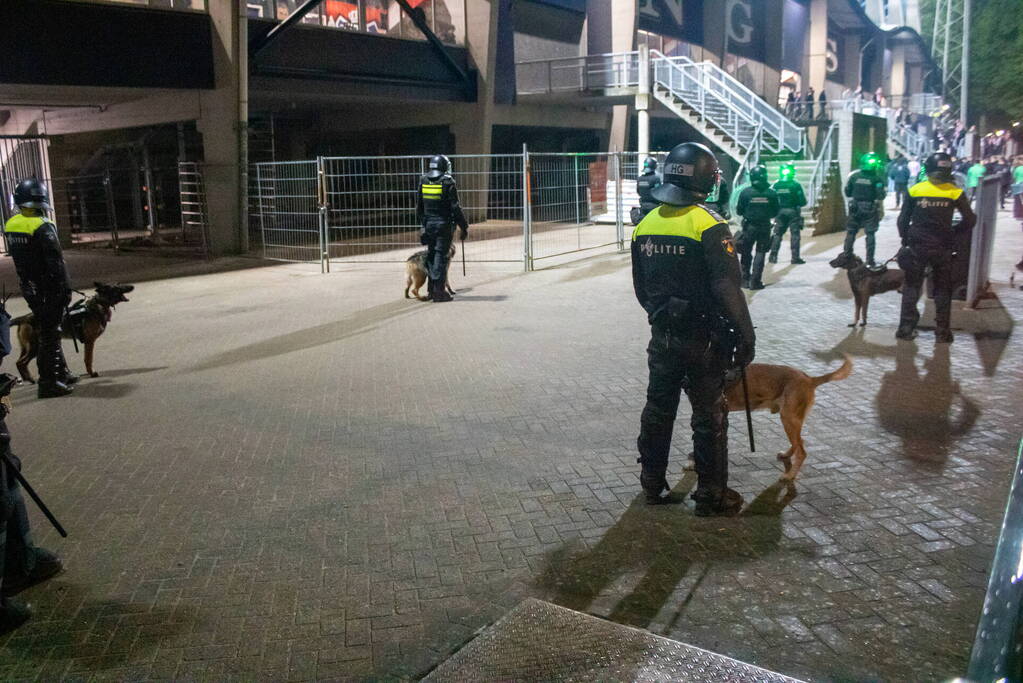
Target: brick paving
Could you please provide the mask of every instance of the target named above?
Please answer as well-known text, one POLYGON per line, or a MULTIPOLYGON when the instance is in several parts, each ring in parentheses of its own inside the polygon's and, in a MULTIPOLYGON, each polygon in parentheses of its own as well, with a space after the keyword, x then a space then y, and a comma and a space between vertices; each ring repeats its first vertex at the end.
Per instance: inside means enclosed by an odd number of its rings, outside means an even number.
MULTIPOLYGON (((274 680, 417 677, 529 595, 649 630, 790 675, 813 679, 937 680, 964 672, 1023 421, 1023 360, 1012 322, 1023 314, 1023 295, 1004 284, 1023 243, 1017 226, 1004 213, 994 276, 1005 310, 955 315, 967 327, 948 351, 924 332, 915 344, 895 344, 896 295, 875 299, 866 331, 845 328, 853 307, 843 276, 827 267, 841 236, 808 239, 806 267, 777 266, 751 304, 759 332, 758 358, 822 374, 848 352, 856 364, 851 379, 822 387, 804 433, 810 455, 794 490, 779 485, 775 453, 788 445, 776 415, 755 414, 759 452, 749 453, 741 416, 732 416, 732 481, 750 503, 740 518, 697 520, 688 505, 648 507, 640 502, 634 448, 645 383, 646 322, 632 295, 628 255, 605 255, 528 275, 474 266, 467 281, 456 275, 457 303, 442 307, 403 300, 401 265, 343 266, 326 276, 309 266, 282 266, 141 283, 96 348, 99 378, 83 380, 74 398, 40 403, 30 387, 17 388, 10 425, 28 476, 72 533, 63 541, 32 511, 38 541, 63 553, 69 571, 25 593, 37 612, 32 622, 0 642, 0 678, 274 680)), ((683 410, 669 475, 680 493, 695 483, 682 469, 689 446, 683 410)), ((879 253, 894 252, 893 215, 882 228, 879 253)))

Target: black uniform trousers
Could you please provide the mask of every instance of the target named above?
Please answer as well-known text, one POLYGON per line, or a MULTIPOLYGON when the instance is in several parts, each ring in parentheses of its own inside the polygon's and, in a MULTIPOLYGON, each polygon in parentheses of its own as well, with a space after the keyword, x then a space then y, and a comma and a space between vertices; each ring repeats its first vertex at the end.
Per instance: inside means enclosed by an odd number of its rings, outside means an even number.
POLYGON ((450 221, 427 219, 424 228, 423 242, 428 248, 426 264, 430 280, 437 283, 443 283, 446 279, 447 272, 450 259, 450 249, 453 238, 454 226, 450 221))
POLYGON ((743 220, 741 238, 739 242, 740 262, 743 279, 751 279, 755 283, 759 283, 762 277, 767 253, 770 249, 772 237, 772 227, 770 221, 758 222, 743 220))
POLYGON ((844 252, 852 256, 855 239, 860 228, 864 229, 866 246, 866 261, 869 265, 874 263, 876 246, 876 233, 879 226, 880 216, 874 202, 862 201, 852 201, 846 227, 846 235, 844 243, 844 252))
POLYGON ((699 490, 719 492, 726 487, 728 473, 727 450, 727 410, 724 398, 725 367, 716 354, 706 329, 701 326, 683 333, 672 333, 667 326, 654 324, 647 351, 649 374, 646 404, 641 416, 641 429, 637 444, 644 469, 663 473, 667 466, 674 425, 682 390, 687 394, 692 410, 691 425, 699 490))
POLYGON ((782 239, 787 230, 790 234, 791 253, 793 261, 800 258, 801 232, 804 224, 800 208, 781 208, 775 219, 771 250, 771 259, 776 259, 780 250, 782 239))
POLYGON ((917 306, 921 296, 927 267, 931 268, 935 309, 935 324, 937 333, 950 332, 950 320, 952 289, 952 269, 953 253, 951 249, 940 245, 924 245, 916 244, 899 253, 898 262, 905 275, 902 293, 900 328, 915 329, 920 317, 917 306))
MULTIPOLYGON (((0 577, 27 577, 34 568, 35 557, 34 546, 31 538, 29 520, 25 504, 20 487, 13 474, 8 471, 8 465, 5 459, 0 459, 0 577)), ((10 439, 5 422, 0 418, 0 447, 20 469, 20 462, 10 452, 10 439)))
POLYGON ((908 194, 908 183, 896 182, 894 184, 894 191, 896 198, 896 207, 899 208, 908 194))
POLYGON ((69 373, 61 346, 61 325, 70 300, 70 295, 45 294, 41 297, 33 297, 27 302, 34 316, 39 333, 39 343, 37 361, 40 384, 46 386, 65 379, 69 373))

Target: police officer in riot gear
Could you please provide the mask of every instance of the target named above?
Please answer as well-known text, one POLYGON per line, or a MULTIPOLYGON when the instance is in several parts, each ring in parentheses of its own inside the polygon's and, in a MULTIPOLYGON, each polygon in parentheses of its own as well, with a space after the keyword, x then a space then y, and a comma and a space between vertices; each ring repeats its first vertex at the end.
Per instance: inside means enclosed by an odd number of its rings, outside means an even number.
POLYGON ((464 242, 468 233, 468 223, 460 206, 455 181, 450 173, 450 161, 445 155, 435 155, 430 160, 427 173, 421 178, 418 189, 416 210, 421 226, 421 243, 428 247, 427 263, 428 277, 428 297, 435 302, 447 302, 453 299, 445 288, 451 246, 455 224, 460 228, 460 239, 464 242))
MULTIPOLYGON (((0 459, 0 634, 13 630, 29 619, 31 614, 29 607, 12 596, 59 573, 63 566, 59 557, 48 550, 35 546, 31 537, 29 519, 19 483, 8 467, 15 466, 20 470, 21 462, 10 450, 10 437, 5 420, 10 410, 9 392, 13 377, 0 375, 0 417, 0 451, 8 457, 0 459)), ((0 303, 0 362, 10 351, 10 316, 0 303)))
POLYGON ((727 220, 731 218, 730 207, 730 202, 731 194, 728 182, 722 177, 717 186, 716 192, 710 197, 706 203, 715 211, 727 220))
POLYGON ((751 184, 740 192, 736 207, 737 214, 743 219, 742 230, 739 240, 742 274, 742 286, 754 290, 763 289, 762 275, 767 254, 770 247, 772 230, 771 222, 779 212, 779 202, 777 194, 769 185, 766 167, 758 165, 751 170, 749 175, 751 184), (753 254, 755 247, 755 258, 753 254))
POLYGON ((937 152, 930 155, 925 162, 926 180, 911 186, 898 218, 898 228, 903 247, 898 254, 898 262, 905 274, 900 321, 895 337, 908 340, 915 338, 919 315, 917 304, 920 297, 926 269, 931 267, 935 308, 935 338, 937 343, 951 343, 953 339, 950 325, 952 286, 952 265, 955 244, 954 231, 970 231, 976 222, 967 194, 952 181, 952 159, 947 153, 937 152), (962 219, 958 226, 953 226, 953 216, 957 210, 962 219))
POLYGON ((44 211, 49 209, 48 189, 36 178, 20 181, 14 192, 14 201, 21 211, 9 219, 4 228, 10 254, 13 259, 25 300, 34 314, 39 333, 39 349, 37 361, 39 374, 38 393, 39 398, 59 397, 71 393, 71 384, 78 379, 69 373, 61 346, 61 323, 71 297, 71 285, 59 241, 56 226, 45 217, 44 211))
POLYGON ((846 235, 844 245, 844 252, 849 255, 853 255, 853 246, 860 227, 864 230, 866 243, 866 265, 871 266, 875 265, 875 256, 876 234, 881 216, 882 203, 886 194, 885 180, 882 172, 882 163, 879 157, 871 152, 862 156, 860 160, 860 169, 849 175, 845 188, 845 194, 849 201, 849 215, 846 226, 846 235))
POLYGON ((661 180, 657 173, 657 161, 652 157, 647 157, 644 162, 643 167, 643 172, 637 179, 636 188, 640 203, 638 215, 632 216, 634 224, 638 224, 637 218, 641 219, 658 206, 658 202, 653 198, 652 193, 655 188, 661 184, 661 180))
POLYGON ((790 234, 792 264, 802 264, 806 262, 800 258, 801 231, 804 224, 801 209, 807 202, 802 186, 796 179, 795 168, 793 164, 784 164, 780 170, 780 179, 774 184, 773 188, 778 198, 780 208, 774 222, 774 231, 769 259, 769 263, 777 263, 782 239, 787 230, 790 234))
POLYGON ((652 194, 661 204, 635 228, 631 246, 634 289, 652 327, 648 348, 649 385, 637 443, 642 467, 640 481, 650 503, 666 501, 660 494, 670 489, 665 476, 681 390, 685 390, 692 408, 693 443, 698 483, 694 495, 697 516, 736 514, 742 504, 742 496, 727 487, 727 409, 723 395, 726 371, 731 367, 744 366, 753 360, 755 337, 746 302, 739 286, 739 266, 729 227, 722 217, 702 204, 715 187, 719 174, 717 159, 705 146, 688 142, 674 147, 663 164, 663 182, 652 194))

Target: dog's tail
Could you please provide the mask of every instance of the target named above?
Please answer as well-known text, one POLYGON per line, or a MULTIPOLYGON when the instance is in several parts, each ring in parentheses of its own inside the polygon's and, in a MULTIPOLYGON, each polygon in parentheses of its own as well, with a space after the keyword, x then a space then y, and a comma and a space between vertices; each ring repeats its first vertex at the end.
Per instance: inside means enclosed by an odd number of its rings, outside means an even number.
POLYGON ((831 372, 821 376, 811 378, 814 388, 829 382, 843 380, 849 377, 853 368, 852 358, 848 354, 843 354, 844 358, 843 364, 837 369, 831 372))
POLYGON ((29 314, 23 315, 12 319, 9 324, 13 327, 32 322, 33 314, 29 314))

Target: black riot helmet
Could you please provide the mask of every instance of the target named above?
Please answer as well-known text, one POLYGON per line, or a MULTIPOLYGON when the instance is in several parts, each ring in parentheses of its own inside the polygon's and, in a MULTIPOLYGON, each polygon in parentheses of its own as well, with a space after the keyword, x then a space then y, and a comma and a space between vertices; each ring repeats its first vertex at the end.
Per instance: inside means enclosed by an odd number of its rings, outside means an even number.
POLYGON ((451 166, 450 161, 446 155, 436 155, 430 158, 428 167, 427 178, 433 180, 438 179, 449 173, 451 166))
POLYGON ((662 183, 650 193, 659 202, 679 206, 686 206, 704 201, 715 188, 720 178, 720 171, 716 157, 707 147, 699 143, 687 142, 678 145, 671 150, 664 161, 662 183))
POLYGON ((656 172, 658 164, 656 159, 652 157, 648 156, 643 163, 643 169, 644 173, 652 173, 656 172))
POLYGON ((768 184, 768 173, 766 168, 763 164, 759 164, 750 170, 749 175, 750 183, 755 186, 762 188, 768 184))
POLYGON ((14 203, 20 207, 46 210, 50 209, 48 189, 44 183, 34 177, 20 181, 13 192, 14 203))
POLYGON ((951 155, 947 153, 938 151, 928 156, 924 164, 925 172, 929 179, 936 180, 943 182, 951 182, 952 178, 952 169, 953 163, 951 155))

